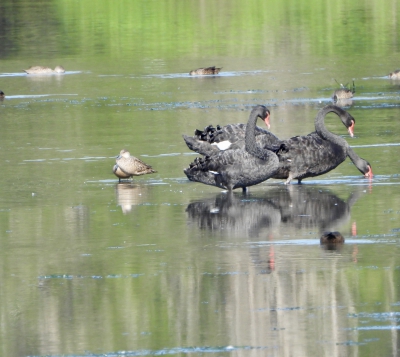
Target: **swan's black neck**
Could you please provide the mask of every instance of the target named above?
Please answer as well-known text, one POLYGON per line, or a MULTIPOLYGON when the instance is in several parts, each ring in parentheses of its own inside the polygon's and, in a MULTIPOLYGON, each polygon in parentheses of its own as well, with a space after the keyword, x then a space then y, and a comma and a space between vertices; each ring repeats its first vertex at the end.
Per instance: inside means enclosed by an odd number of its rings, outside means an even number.
POLYGON ((350 116, 347 112, 340 108, 336 106, 332 105, 327 105, 318 112, 315 121, 315 127, 316 131, 322 138, 338 145, 347 147, 349 146, 346 140, 345 140, 339 136, 332 133, 325 127, 324 121, 325 117, 328 113, 332 112, 338 115, 344 124, 346 125, 346 120, 348 120, 347 116, 350 116))
POLYGON ((266 159, 271 153, 269 150, 263 149, 257 146, 255 137, 255 133, 256 123, 259 116, 263 120, 269 114, 269 110, 264 106, 259 105, 254 108, 251 112, 249 118, 246 128, 245 139, 245 147, 246 151, 255 156, 261 159, 266 159))
POLYGON ((365 175, 370 169, 371 166, 370 165, 366 160, 360 157, 354 152, 352 148, 349 147, 347 151, 347 154, 353 163, 361 173, 365 175))

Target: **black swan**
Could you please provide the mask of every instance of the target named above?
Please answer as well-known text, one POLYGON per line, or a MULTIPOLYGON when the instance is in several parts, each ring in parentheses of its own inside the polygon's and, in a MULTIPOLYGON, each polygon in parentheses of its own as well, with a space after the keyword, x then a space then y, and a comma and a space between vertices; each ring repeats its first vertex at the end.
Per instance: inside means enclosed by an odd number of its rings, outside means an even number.
MULTIPOLYGON (((238 149, 244 149, 245 144, 244 141, 246 124, 230 124, 223 127, 217 126, 215 129, 211 124, 203 130, 196 130, 193 137, 183 135, 186 145, 192 150, 206 156, 211 156, 223 150, 238 149)), ((255 134, 257 146, 270 148, 279 147, 283 144, 287 144, 291 146, 292 156, 296 151, 301 151, 303 146, 309 145, 312 150, 316 150, 319 154, 316 158, 323 159, 326 155, 326 151, 332 150, 332 146, 327 141, 322 139, 316 131, 306 136, 295 137, 287 140, 280 140, 274 135, 263 128, 255 127, 255 134)), ((347 155, 360 172, 366 177, 372 178, 372 167, 367 161, 361 158, 348 146, 346 141, 342 140, 347 147, 347 155)), ((342 122, 348 129, 350 136, 354 136, 353 132, 355 123, 355 119, 349 115, 345 115, 345 111, 336 106, 331 105, 324 108, 336 108, 342 122)), ((278 156, 282 156, 285 158, 280 161, 280 173, 272 176, 274 178, 279 178, 288 179, 288 163, 284 159, 291 160, 291 158, 287 158, 284 152, 285 150, 278 151, 278 156)), ((318 162, 308 160, 305 162, 311 166, 318 165, 318 162)), ((344 159, 328 170, 323 173, 330 171, 344 161, 344 159)), ((322 174, 320 173, 302 177, 316 176, 322 174)), ((269 128, 269 114, 266 124, 269 128)))
POLYGON ((337 114, 348 129, 351 136, 353 136, 353 128, 356 120, 348 113, 342 109, 334 105, 327 105, 318 112, 315 121, 315 125, 316 131, 305 136, 298 136, 282 141, 281 145, 277 153, 280 163, 278 171, 273 174, 272 178, 281 179, 286 179, 285 184, 289 184, 292 179, 297 179, 300 184, 303 178, 318 176, 327 173, 335 168, 349 156, 358 169, 367 177, 372 177, 372 172, 371 165, 365 160, 361 158, 350 148, 348 143, 343 138, 328 131, 324 124, 324 118, 330 112, 337 114))
POLYGON ((255 141, 255 132, 256 122, 259 117, 264 120, 269 117, 269 111, 265 106, 259 105, 254 107, 250 114, 246 129, 245 138, 245 149, 235 149, 223 151, 219 151, 215 154, 211 156, 207 156, 203 159, 196 158, 184 172, 189 180, 226 189, 230 191, 237 188, 242 188, 244 192, 248 186, 255 185, 266 180, 271 177, 278 168, 279 163, 278 158, 275 153, 267 149, 258 147, 255 141))
POLYGON ((117 157, 116 162, 113 168, 113 173, 119 178, 119 182, 121 182, 121 179, 126 179, 135 176, 154 173, 157 172, 153 168, 134 156, 131 156, 128 150, 122 149, 117 157))

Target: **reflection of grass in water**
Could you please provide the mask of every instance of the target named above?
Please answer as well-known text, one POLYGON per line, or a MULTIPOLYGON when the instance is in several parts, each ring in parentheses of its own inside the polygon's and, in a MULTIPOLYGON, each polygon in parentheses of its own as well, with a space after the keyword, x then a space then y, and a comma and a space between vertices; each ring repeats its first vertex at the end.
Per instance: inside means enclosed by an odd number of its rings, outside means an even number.
POLYGON ((312 55, 335 54, 345 58, 354 53, 358 54, 379 52, 383 55, 392 48, 392 38, 389 34, 398 32, 397 17, 389 2, 374 3, 373 10, 369 2, 336 1, 333 6, 327 6, 316 0, 305 2, 278 2, 248 1, 244 7, 242 1, 236 0, 216 3, 209 1, 204 4, 196 2, 183 2, 177 6, 172 2, 135 2, 124 0, 118 2, 89 0, 84 2, 60 1, 35 3, 29 6, 12 7, 13 1, 4 0, 0 14, 8 19, 3 22, 5 32, 17 32, 18 43, 4 44, 18 49, 19 55, 26 53, 31 54, 33 47, 36 53, 60 53, 66 55, 81 55, 99 58, 110 56, 114 58, 129 57, 152 57, 152 53, 159 53, 158 58, 175 57, 178 52, 182 56, 200 57, 231 54, 239 57, 244 53, 249 56, 273 56, 280 52, 297 53, 300 48, 312 55), (380 14, 391 14, 391 20, 380 14), (31 26, 18 26, 28 21, 31 26), (43 21, 52 18, 44 26, 43 21))

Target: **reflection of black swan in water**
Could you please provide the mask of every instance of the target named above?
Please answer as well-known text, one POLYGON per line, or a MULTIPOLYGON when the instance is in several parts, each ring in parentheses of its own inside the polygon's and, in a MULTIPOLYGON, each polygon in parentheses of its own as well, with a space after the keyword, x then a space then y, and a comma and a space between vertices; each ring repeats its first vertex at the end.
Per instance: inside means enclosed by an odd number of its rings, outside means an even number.
POLYGON ((248 235, 252 237, 257 237, 262 229, 269 229, 273 227, 278 227, 281 221, 281 215, 275 204, 264 198, 256 198, 249 200, 248 197, 241 194, 227 193, 222 193, 214 197, 193 202, 189 204, 186 210, 188 214, 190 221, 197 224, 200 229, 206 229, 228 235, 248 235))
POLYGON ((315 125, 316 131, 305 136, 298 136, 283 141, 280 148, 277 153, 280 162, 278 171, 271 177, 279 179, 286 179, 286 185, 293 179, 297 179, 299 183, 305 178, 318 176, 327 173, 335 168, 349 156, 358 169, 366 176, 372 176, 371 165, 363 159, 358 157, 343 138, 330 132, 325 126, 324 121, 325 116, 331 112, 337 114, 348 129, 351 136, 353 136, 353 128, 356 120, 348 113, 339 107, 332 105, 327 105, 318 112, 315 121, 315 125))
POLYGON ((220 194, 212 198, 192 202, 187 207, 186 211, 191 222, 195 223, 201 229, 207 229, 228 236, 252 237, 265 236, 272 228, 275 233, 285 229, 294 230, 293 235, 301 234, 298 230, 305 230, 308 234, 310 230, 316 230, 320 232, 337 229, 347 223, 350 217, 351 208, 363 194, 362 187, 357 187, 349 196, 347 200, 340 199, 331 191, 308 185, 299 185, 288 188, 281 186, 270 187, 260 195, 243 196, 239 194, 220 194), (262 230, 266 230, 265 234, 261 234, 262 230))
POLYGON ((200 159, 196 158, 184 172, 191 181, 195 181, 225 189, 231 190, 242 187, 244 191, 249 186, 255 185, 266 180, 272 176, 279 166, 278 158, 275 153, 265 148, 261 149, 254 140, 256 123, 258 116, 268 122, 269 110, 264 106, 259 105, 252 109, 247 125, 245 136, 245 149, 240 149, 220 151, 213 155, 200 159))
MULTIPOLYGON (((348 129, 352 137, 355 121, 351 115, 337 106, 329 105, 320 110, 315 120, 316 131, 305 136, 298 136, 285 140, 281 140, 266 130, 256 127, 255 135, 257 144, 266 147, 282 145, 277 154, 280 161, 278 172, 274 174, 271 178, 282 179, 287 179, 286 184, 296 177, 300 183, 303 178, 321 175, 337 167, 348 156, 361 173, 367 177, 372 177, 372 169, 370 164, 365 160, 359 157, 349 146, 345 140, 329 132, 324 125, 324 117, 329 112, 334 112, 339 115, 342 122, 348 129)), ((202 131, 196 130, 194 137, 184 136, 184 140, 190 149, 204 155, 210 156, 222 150, 244 148, 244 140, 246 124, 230 124, 221 128, 209 126, 202 131)))

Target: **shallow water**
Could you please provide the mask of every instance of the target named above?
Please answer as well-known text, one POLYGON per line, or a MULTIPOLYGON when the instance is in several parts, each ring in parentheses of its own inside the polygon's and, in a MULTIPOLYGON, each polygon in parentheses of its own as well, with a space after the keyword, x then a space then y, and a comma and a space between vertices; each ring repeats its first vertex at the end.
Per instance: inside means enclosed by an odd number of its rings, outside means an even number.
POLYGON ((78 3, 67 1, 17 2, 6 0, 0 4, 0 43, 0 87, 7 95, 0 103, 0 158, 2 165, 0 205, 0 280, 0 356, 143 356, 147 355, 284 356, 381 356, 398 354, 400 214, 400 124, 399 83, 385 76, 399 66, 398 7, 396 2, 350 4, 346 2, 268 3, 251 0, 244 9, 240 1, 165 2, 93 1, 78 3), (351 138, 333 115, 326 118, 327 128, 343 136, 360 156, 372 163, 374 179, 364 179, 349 159, 328 174, 288 186, 275 179, 250 188, 249 194, 222 192, 214 187, 189 182, 182 171, 196 156, 185 146, 181 136, 210 125, 245 122, 253 105, 266 104, 271 110, 271 130, 280 138, 311 133, 316 112, 329 102, 338 82, 346 83, 355 78, 356 96, 344 107, 356 118, 355 137, 351 138), (115 157, 123 147, 155 168, 158 173, 120 184, 112 173, 115 157), (61 75, 26 75, 21 70, 35 64, 54 67, 61 63, 68 71, 61 75), (319 238, 325 230, 339 230, 346 239, 343 245, 320 246, 319 238), (214 65, 224 67, 219 76, 188 76, 190 69, 214 65))

